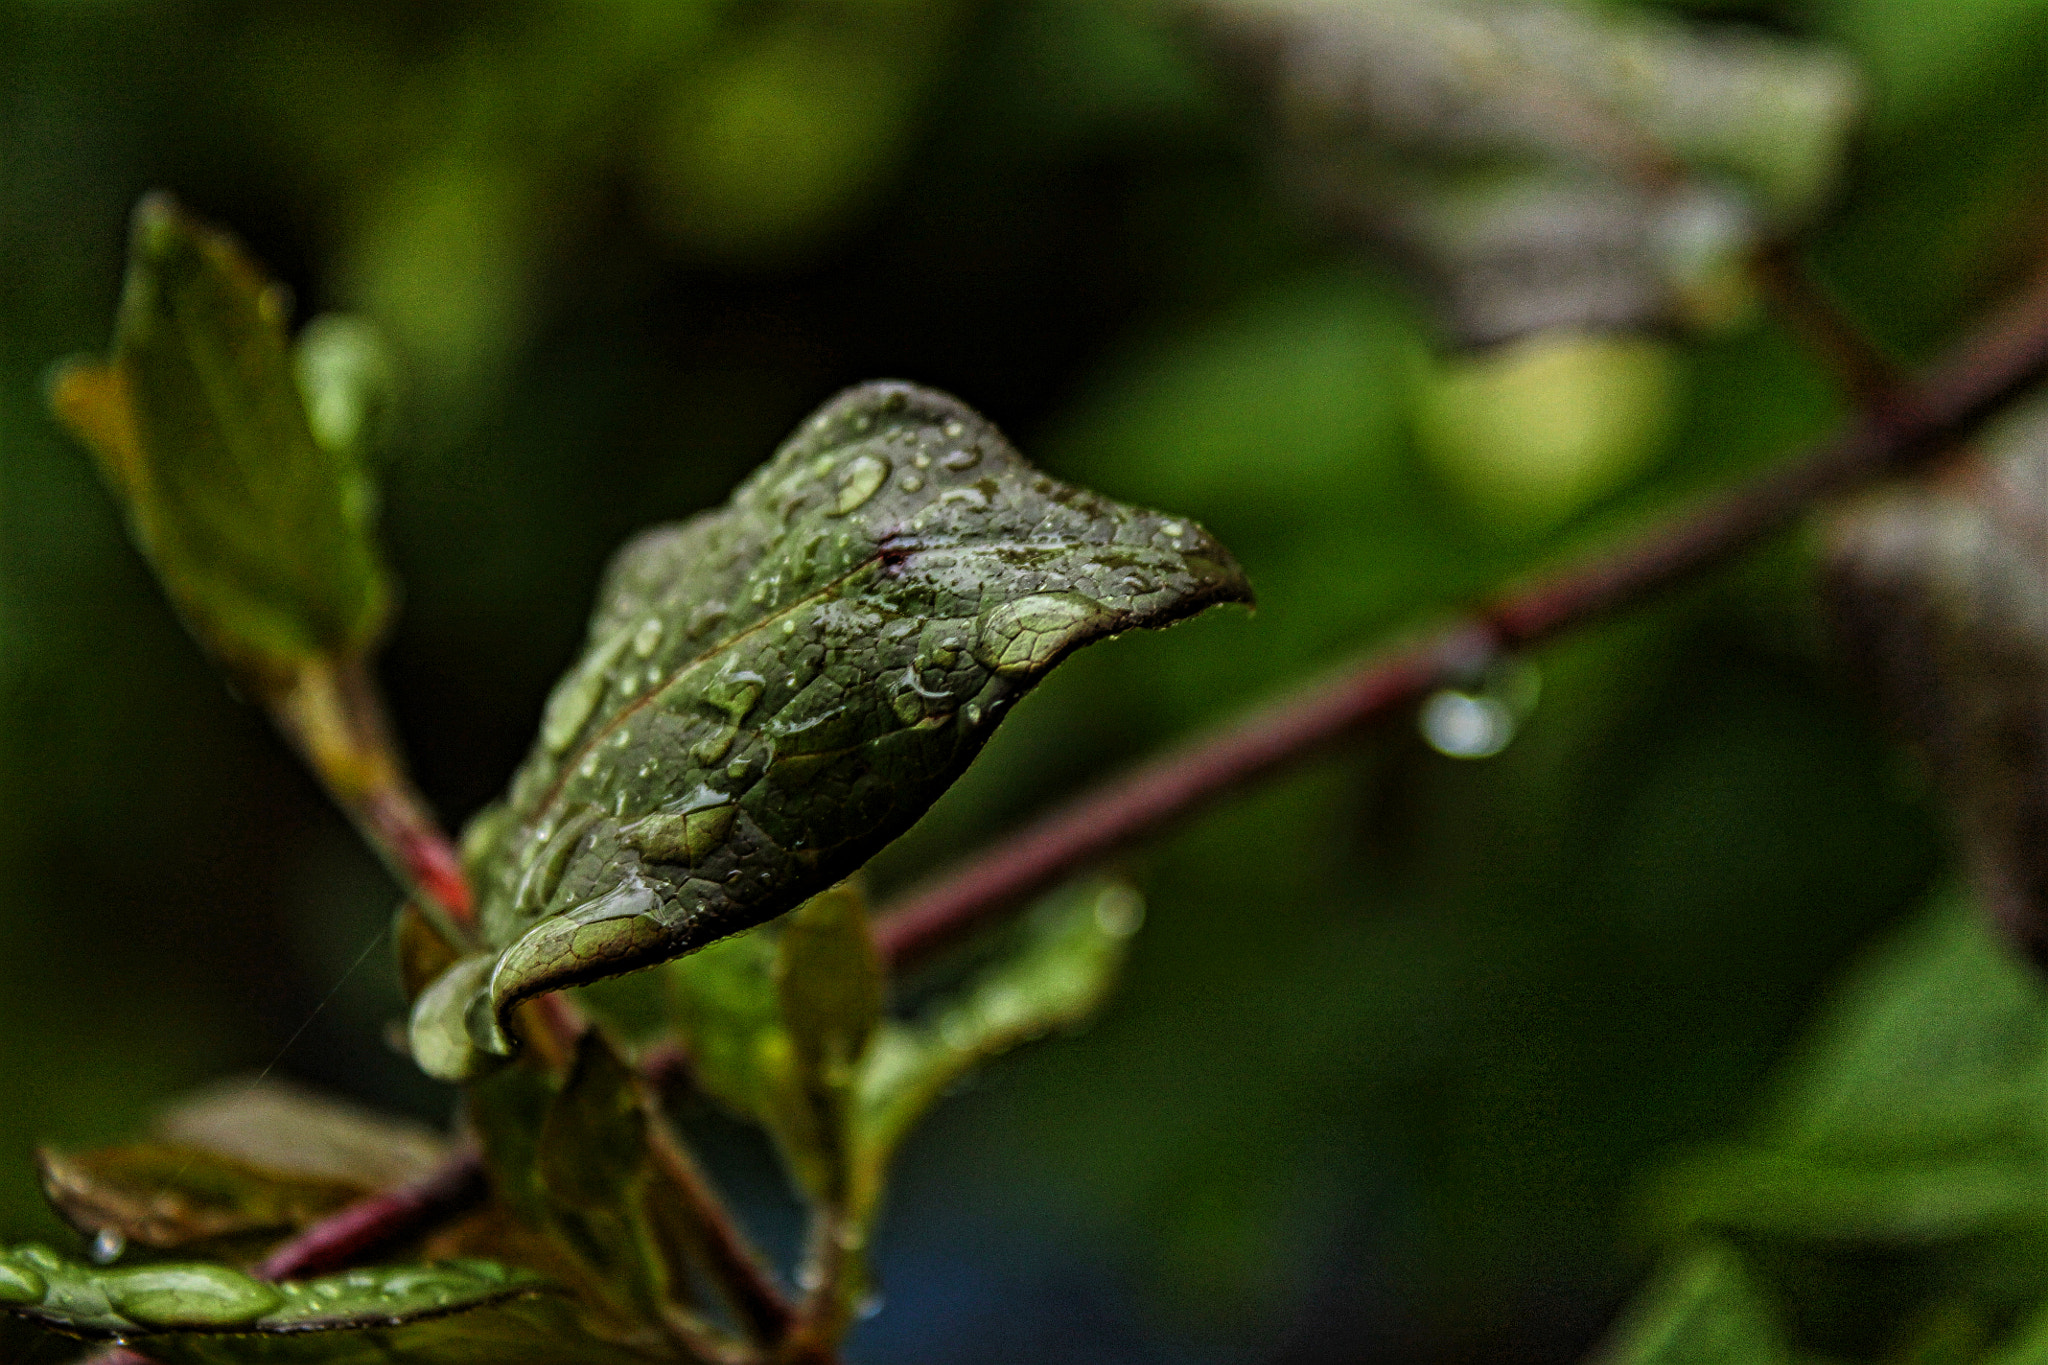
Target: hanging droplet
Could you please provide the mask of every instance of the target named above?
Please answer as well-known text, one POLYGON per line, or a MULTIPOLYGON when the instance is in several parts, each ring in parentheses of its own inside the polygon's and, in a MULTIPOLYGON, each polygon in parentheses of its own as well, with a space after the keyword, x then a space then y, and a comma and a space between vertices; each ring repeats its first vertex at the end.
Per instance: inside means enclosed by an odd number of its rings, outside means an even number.
POLYGON ((126 1250, 126 1236, 118 1230, 111 1228, 102 1228, 95 1234, 88 1254, 97 1265, 108 1265, 119 1259, 126 1250))
POLYGON ((1491 757, 1503 751, 1514 738, 1517 722, 1506 702, 1489 695, 1474 695, 1446 688, 1430 697, 1423 706, 1418 721, 1423 738, 1444 756, 1472 759, 1491 757))

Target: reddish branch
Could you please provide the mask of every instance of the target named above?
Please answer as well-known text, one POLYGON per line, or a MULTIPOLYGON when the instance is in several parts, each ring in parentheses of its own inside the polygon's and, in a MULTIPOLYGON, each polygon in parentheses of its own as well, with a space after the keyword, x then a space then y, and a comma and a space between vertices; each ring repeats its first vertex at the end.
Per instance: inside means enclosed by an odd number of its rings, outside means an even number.
POLYGON ((480 1159, 473 1149, 466 1149, 449 1158, 440 1168, 413 1183, 366 1197, 317 1222, 274 1250, 253 1273, 263 1279, 282 1280, 314 1277, 359 1264, 401 1244, 413 1240, 482 1203, 488 1191, 480 1159))
POLYGON ((1383 654, 1172 749, 1054 809, 983 854, 915 889, 877 923, 878 944, 892 963, 913 961, 965 934, 991 916, 1173 823, 1249 782, 1275 775, 1339 740, 1398 714, 1439 688, 1469 683, 1487 661, 1502 651, 1528 647, 1633 606, 1742 551, 1789 524, 1816 501, 1922 465, 1949 448, 2048 369, 2048 275, 2042 276, 1919 382, 1893 386, 1874 363, 1858 364, 1850 379, 1867 406, 1845 429, 1804 457, 1769 472, 1621 548, 1591 558, 1498 599, 1415 645, 1383 654))

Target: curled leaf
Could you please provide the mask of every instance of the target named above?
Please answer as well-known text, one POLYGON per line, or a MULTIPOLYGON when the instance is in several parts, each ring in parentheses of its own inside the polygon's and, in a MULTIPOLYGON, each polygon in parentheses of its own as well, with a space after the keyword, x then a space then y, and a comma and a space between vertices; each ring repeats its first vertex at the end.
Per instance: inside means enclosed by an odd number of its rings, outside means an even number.
POLYGON ((778 915, 850 873, 911 824, 964 769, 1010 706, 1072 650, 1130 627, 1168 625, 1217 602, 1250 600, 1244 576, 1220 545, 1192 522, 1112 502, 1034 471, 985 420, 953 399, 909 385, 879 382, 846 392, 824 407, 717 511, 639 536, 615 560, 601 594, 585 655, 549 697, 539 742, 473 848, 487 954, 455 967, 466 989, 431 987, 414 1009, 414 1051, 435 1074, 461 1079, 512 1048, 503 1026, 511 1008, 533 995, 656 964, 778 915))
POLYGON ((202 225, 162 194, 145 197, 135 211, 127 276, 109 360, 71 362, 52 378, 51 406, 93 452, 141 547, 187 625, 244 686, 267 696, 314 659, 358 656, 373 642, 387 615, 391 593, 370 536, 375 496, 352 446, 315 440, 285 334, 286 300, 230 236, 202 225))

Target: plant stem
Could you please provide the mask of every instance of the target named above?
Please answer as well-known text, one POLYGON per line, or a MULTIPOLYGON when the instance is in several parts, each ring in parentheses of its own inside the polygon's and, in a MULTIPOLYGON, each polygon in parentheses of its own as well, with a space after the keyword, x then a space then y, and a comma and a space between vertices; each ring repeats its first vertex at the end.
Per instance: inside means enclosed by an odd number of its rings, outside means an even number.
POLYGON ((467 943, 474 920, 471 894, 454 846, 408 778, 379 691, 364 657, 314 661, 266 700, 280 729, 403 885, 418 892, 417 898, 450 942, 467 943))
POLYGON ((1878 408, 1904 391, 1910 378, 1892 357, 1875 344, 1803 267, 1792 243, 1777 239, 1761 246, 1750 258, 1749 271, 1780 317, 1803 337, 1810 350, 1828 362, 1850 397, 1860 408, 1878 408))
POLYGON ((254 1272, 258 1277, 271 1280, 301 1279, 326 1274, 358 1264, 398 1244, 410 1240, 483 1202, 488 1192, 481 1160, 475 1149, 466 1148, 446 1160, 441 1167, 414 1183, 365 1197, 313 1224, 274 1250, 254 1272))
POLYGON ((1937 457, 2048 370, 2048 275, 2038 278, 1918 383, 1889 387, 1833 438, 1786 465, 1767 471, 1701 508, 1679 514, 1622 549, 1603 552, 1496 600, 1412 646, 1377 655, 1172 749, 1050 811, 980 855, 914 889, 876 923, 877 946, 892 965, 912 962, 955 940, 993 915, 1183 818, 1243 785, 1277 774, 1334 743, 1399 714, 1438 688, 1467 682, 1492 657, 1604 619, 1724 562, 1789 524, 1816 501, 1923 465, 1937 457))
POLYGON ((657 1171, 674 1189, 703 1237, 708 1271, 727 1300, 727 1306, 750 1339, 767 1347, 783 1341, 797 1322, 797 1311, 766 1269, 760 1254, 751 1246, 669 1122, 656 1092, 642 1079, 640 1104, 648 1119, 647 1143, 657 1171))

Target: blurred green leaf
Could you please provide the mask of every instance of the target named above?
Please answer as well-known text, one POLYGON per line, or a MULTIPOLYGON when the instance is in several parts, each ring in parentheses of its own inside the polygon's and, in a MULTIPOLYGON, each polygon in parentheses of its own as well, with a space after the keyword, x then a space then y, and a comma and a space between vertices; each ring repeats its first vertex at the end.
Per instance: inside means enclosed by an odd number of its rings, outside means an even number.
POLYGON ((52 378, 51 401, 59 415, 92 450, 140 545, 190 629, 247 687, 264 694, 277 690, 315 659, 359 656, 374 641, 386 618, 391 594, 372 541, 373 488, 350 448, 321 444, 311 430, 285 337, 285 293, 266 279, 231 237, 197 223, 163 195, 151 195, 135 209, 129 270, 108 362, 71 362, 52 378))
POLYGON ((1678 409, 1681 371, 1676 348, 1660 339, 1558 330, 1529 337, 1477 354, 1446 357, 1432 367, 1420 388, 1417 443, 1434 468, 1491 521, 1518 531, 1544 531, 1635 477, 1664 446, 1678 409))
POLYGON ((1021 938, 1002 958, 980 971, 964 988, 911 1024, 891 1022, 877 1032, 861 1072, 854 1129, 865 1186, 879 1192, 887 1163, 914 1122, 971 1069, 1013 1047, 1053 1031, 1078 1026, 1092 1016, 1107 995, 1144 915, 1143 903, 1134 889, 1120 881, 1088 880, 1060 891, 1032 910, 1021 928, 1021 938))
POLYGON ((1982 1357, 1982 1365, 2048 1365, 2048 1306, 2032 1314, 2000 1347, 1982 1357))
MULTIPOLYGON (((470 1117, 483 1149, 496 1205, 453 1236, 449 1246, 530 1267, 567 1286, 615 1332, 636 1332, 652 1321, 673 1325, 679 1315, 694 1323, 692 1265, 703 1265, 707 1235, 694 1202, 675 1186, 675 1170, 655 1159, 657 1117, 649 1109, 650 1095, 600 1030, 585 1031, 568 1075, 558 1087, 533 1067, 509 1067, 468 1087, 470 1117)), ((688 1157, 678 1152, 674 1160, 687 1167, 688 1157)))
POLYGON ((448 1157, 449 1143, 440 1133, 416 1121, 371 1110, 336 1096, 272 1076, 227 1078, 176 1099, 155 1118, 154 1131, 162 1140, 297 1178, 350 1184, 369 1189, 391 1188, 426 1177, 448 1157))
POLYGON ((1785 1149, 1829 1155, 1912 1156, 2003 1148, 2034 1153, 2048 1148, 2048 1115, 2038 1102, 2048 1073, 2048 1000, 2037 977, 1986 928, 1978 905, 1953 887, 1937 896, 1844 985, 1785 1079, 1757 1134, 1762 1142, 1785 1149))
POLYGON ((73 1154, 44 1149, 37 1154, 45 1196, 67 1221, 89 1239, 105 1232, 138 1247, 255 1260, 269 1242, 281 1239, 371 1190, 362 1185, 292 1176, 238 1162, 201 1149, 164 1144, 146 1143, 73 1154))
POLYGON ((490 843, 477 849, 481 927, 494 952, 456 964, 414 1006, 414 1053, 433 1074, 458 1080, 512 1049, 501 1020, 524 998, 662 962, 774 916, 849 873, 911 824, 961 772, 1011 705, 1075 648, 1128 628, 1171 624, 1216 602, 1249 600, 1249 585, 1227 553, 1196 524, 1112 502, 1037 474, 988 422, 953 399, 905 384, 872 384, 846 392, 819 411, 716 512, 644 534, 618 555, 601 595, 585 655, 549 698, 538 744, 514 780, 507 804, 515 818, 487 815, 490 843))
POLYGON ((783 1026, 788 1040, 793 1082, 784 1092, 799 1102, 800 1111, 775 1125, 801 1185, 818 1205, 842 1206, 847 1196, 849 1101, 872 1037, 881 1021, 886 986, 883 969, 870 934, 863 890, 855 880, 812 897, 790 917, 780 936, 775 976, 783 1026))
POLYGON ((765 1038, 781 1031, 779 1000, 774 978, 778 932, 765 926, 726 938, 668 965, 665 972, 671 992, 679 1037, 689 1056, 693 1081, 704 1093, 737 1116, 759 1122, 763 1111, 762 1043, 765 1038))
POLYGON ((519 1223, 542 1232, 549 1227, 548 1199, 538 1171, 541 1131, 556 1097, 556 1087, 537 1069, 522 1066, 502 1069, 463 1090, 467 1120, 477 1137, 495 1200, 519 1223))
POLYGON ((1794 1357, 1777 1323, 1775 1312, 1732 1247, 1720 1242, 1707 1242, 1691 1248, 1655 1280, 1623 1318, 1607 1345, 1589 1358, 1591 1365, 1790 1365, 1794 1357))
POLYGON ((885 188, 908 152, 916 104, 933 76, 934 56, 956 20, 952 0, 914 0, 886 5, 781 7, 769 21, 733 27, 702 63, 668 89, 648 123, 645 168, 659 227, 699 254, 754 264, 788 259, 816 246, 885 188), (758 173, 763 164, 777 168, 769 178, 758 173))
POLYGON ((653 1318, 665 1300, 666 1274, 642 1201, 650 1178, 647 1123, 633 1073, 595 1028, 583 1035, 572 1069, 542 1122, 535 1156, 536 1172, 556 1233, 589 1270, 591 1283, 602 1288, 619 1306, 653 1318))
POLYGON ((428 1365, 497 1361, 609 1362, 644 1358, 588 1337, 538 1276, 485 1261, 469 1260, 354 1270, 308 1280, 267 1283, 228 1267, 202 1263, 166 1263, 110 1269, 67 1260, 38 1245, 0 1253, 0 1308, 72 1336, 133 1342, 165 1364, 259 1361, 372 1362, 400 1358, 428 1365))
POLYGON ((2048 1113, 2039 1100, 2048 1074, 2048 1001, 2028 970, 1990 936, 1964 897, 1943 896, 1848 985, 1778 1089, 1777 1098, 1749 1142, 1685 1156, 1660 1173, 1649 1201, 1655 1224, 1671 1231, 1703 1226, 1813 1240, 1870 1243, 1918 1243, 2026 1226, 2048 1219, 2048 1113))

